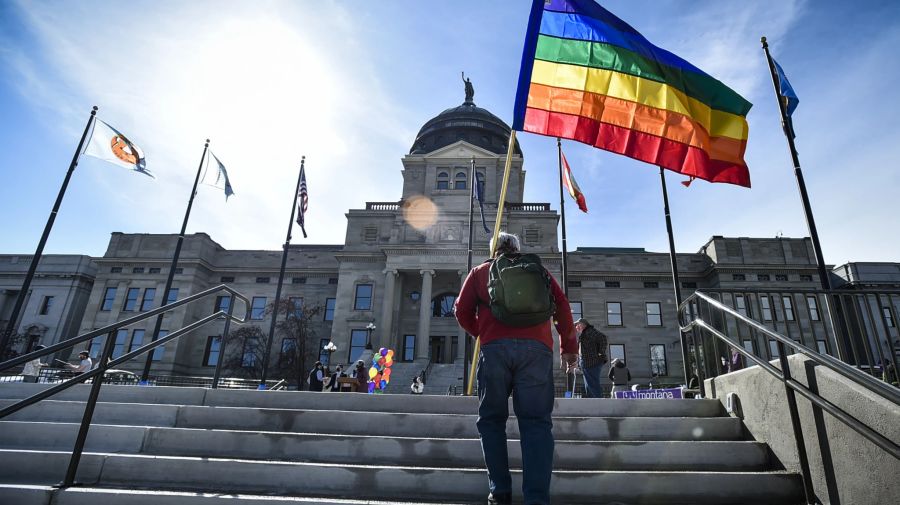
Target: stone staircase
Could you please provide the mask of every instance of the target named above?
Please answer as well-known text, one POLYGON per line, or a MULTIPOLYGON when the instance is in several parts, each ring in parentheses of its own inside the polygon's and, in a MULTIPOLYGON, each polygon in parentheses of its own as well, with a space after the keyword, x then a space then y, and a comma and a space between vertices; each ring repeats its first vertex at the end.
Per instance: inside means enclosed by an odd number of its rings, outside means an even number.
POLYGON ((463 382, 462 378, 464 373, 463 364, 459 364, 432 364, 429 369, 424 394, 429 395, 446 395, 452 386, 456 386, 461 393, 463 382))
MULTIPOLYGON (((351 394, 122 386, 104 386, 77 475, 81 486, 61 490, 51 487, 63 478, 88 391, 83 385, 27 408, 0 422, 0 504, 31 505, 195 505, 239 503, 243 505, 308 504, 324 505, 486 503, 487 483, 475 422, 476 399, 467 397, 351 394)), ((796 504, 803 500, 799 476, 779 470, 766 445, 750 440, 740 420, 726 416, 716 400, 577 400, 557 400, 553 430, 557 441, 552 491, 555 504, 796 504)), ((37 384, 0 384, 0 405, 7 405, 46 386, 37 384)), ((519 431, 513 418, 508 426, 510 465, 520 469, 519 431)), ((514 490, 521 489, 521 470, 513 470, 514 490)))

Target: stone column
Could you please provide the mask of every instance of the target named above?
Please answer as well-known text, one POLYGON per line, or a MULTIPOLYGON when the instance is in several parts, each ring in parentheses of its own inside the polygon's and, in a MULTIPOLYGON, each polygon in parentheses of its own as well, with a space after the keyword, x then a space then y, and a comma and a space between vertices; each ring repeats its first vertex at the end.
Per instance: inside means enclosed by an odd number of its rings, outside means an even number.
POLYGON ((422 278, 422 282, 420 302, 420 310, 417 334, 416 339, 416 359, 422 359, 426 360, 430 359, 429 352, 431 311, 432 285, 434 270, 421 270, 422 278))
MULTIPOLYGON (((460 364, 464 363, 466 338, 469 338, 466 336, 466 332, 460 325, 458 336, 458 343, 457 356, 454 357, 455 362, 460 364)), ((457 291, 461 293, 462 285, 468 274, 469 273, 461 269, 458 273, 460 276, 460 289, 457 291)))
POLYGON ((381 319, 379 324, 381 329, 379 341, 377 345, 373 343, 373 348, 386 347, 394 347, 392 327, 393 305, 395 297, 395 288, 396 284, 397 270, 393 269, 384 269, 385 277, 385 285, 383 293, 383 301, 381 319))

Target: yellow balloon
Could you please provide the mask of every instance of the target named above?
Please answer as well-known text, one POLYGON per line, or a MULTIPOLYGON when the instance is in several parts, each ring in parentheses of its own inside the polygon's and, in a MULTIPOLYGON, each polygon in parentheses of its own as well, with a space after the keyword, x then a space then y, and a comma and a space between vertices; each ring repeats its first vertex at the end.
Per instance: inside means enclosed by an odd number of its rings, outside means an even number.
POLYGON ((369 370, 369 378, 372 379, 376 376, 378 372, 377 371, 374 367, 371 367, 369 370))

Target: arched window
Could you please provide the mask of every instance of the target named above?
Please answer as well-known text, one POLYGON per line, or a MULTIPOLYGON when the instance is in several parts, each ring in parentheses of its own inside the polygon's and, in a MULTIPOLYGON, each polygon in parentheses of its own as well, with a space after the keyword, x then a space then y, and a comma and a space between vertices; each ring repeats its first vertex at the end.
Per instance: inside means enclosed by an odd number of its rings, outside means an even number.
POLYGON ((437 185, 436 189, 441 190, 445 190, 449 189, 449 174, 446 172, 439 172, 437 176, 437 185))
POLYGON ((438 296, 432 299, 431 306, 432 317, 454 317, 454 304, 457 296, 451 293, 447 293, 438 296))
POLYGON ((467 177, 465 172, 458 172, 455 177, 454 185, 454 189, 461 190, 467 189, 467 177))

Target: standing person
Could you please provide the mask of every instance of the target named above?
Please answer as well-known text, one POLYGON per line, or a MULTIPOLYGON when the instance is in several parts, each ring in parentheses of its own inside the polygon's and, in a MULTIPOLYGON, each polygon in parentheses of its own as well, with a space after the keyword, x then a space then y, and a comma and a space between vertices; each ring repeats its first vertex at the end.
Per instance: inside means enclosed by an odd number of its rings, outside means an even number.
POLYGON ((410 385, 411 394, 419 395, 423 394, 424 390, 424 385, 421 380, 418 376, 413 379, 411 386, 410 385))
POLYGON ((550 503, 550 484, 554 450, 551 415, 554 406, 552 317, 560 336, 561 362, 569 371, 577 361, 577 346, 569 303, 555 279, 541 265, 537 256, 520 253, 518 236, 500 232, 494 252, 494 259, 475 267, 467 276, 455 304, 456 317, 462 328, 481 339, 481 350, 477 367, 477 386, 479 401, 477 425, 489 478, 489 504, 510 504, 512 499, 512 484, 508 461, 506 427, 509 415, 508 400, 511 394, 520 432, 523 467, 522 484, 525 502, 529 505, 546 505, 550 503))
POLYGON ((736 348, 731 347, 731 357, 727 369, 728 373, 737 371, 743 369, 744 365, 743 356, 738 352, 736 348))
POLYGON ((334 373, 331 374, 330 379, 330 392, 336 392, 340 391, 339 379, 347 376, 343 371, 343 366, 339 364, 336 368, 334 373))
POLYGON ((67 364, 68 368, 79 374, 87 372, 91 370, 93 366, 93 364, 88 351, 87 350, 79 352, 79 358, 80 362, 79 365, 67 364))
MULTIPOLYGON (((23 382, 32 383, 37 383, 39 378, 41 368, 48 365, 46 363, 42 363, 39 358, 36 358, 26 363, 23 369, 23 382)), ((32 350, 37 351, 45 349, 44 345, 38 345, 32 350)))
POLYGON ((578 335, 578 339, 580 354, 581 367, 585 382, 586 398, 602 398, 601 381, 602 366, 606 363, 605 351, 607 347, 607 336, 595 328, 585 318, 580 318, 575 324, 575 328, 578 335))
POLYGON ((612 380, 613 385, 610 396, 614 398, 617 391, 625 391, 632 378, 629 370, 621 359, 616 358, 611 362, 608 377, 611 382, 612 380))
POLYGON ((325 375, 323 364, 318 360, 309 374, 307 382, 308 382, 310 391, 323 392, 323 383, 325 375))
POLYGON ((898 378, 896 369, 894 365, 890 359, 886 359, 883 369, 882 377, 884 381, 898 387, 898 378))
POLYGON ((357 360, 354 375, 357 381, 357 387, 356 392, 367 393, 368 391, 368 376, 364 362, 361 360, 357 360))

